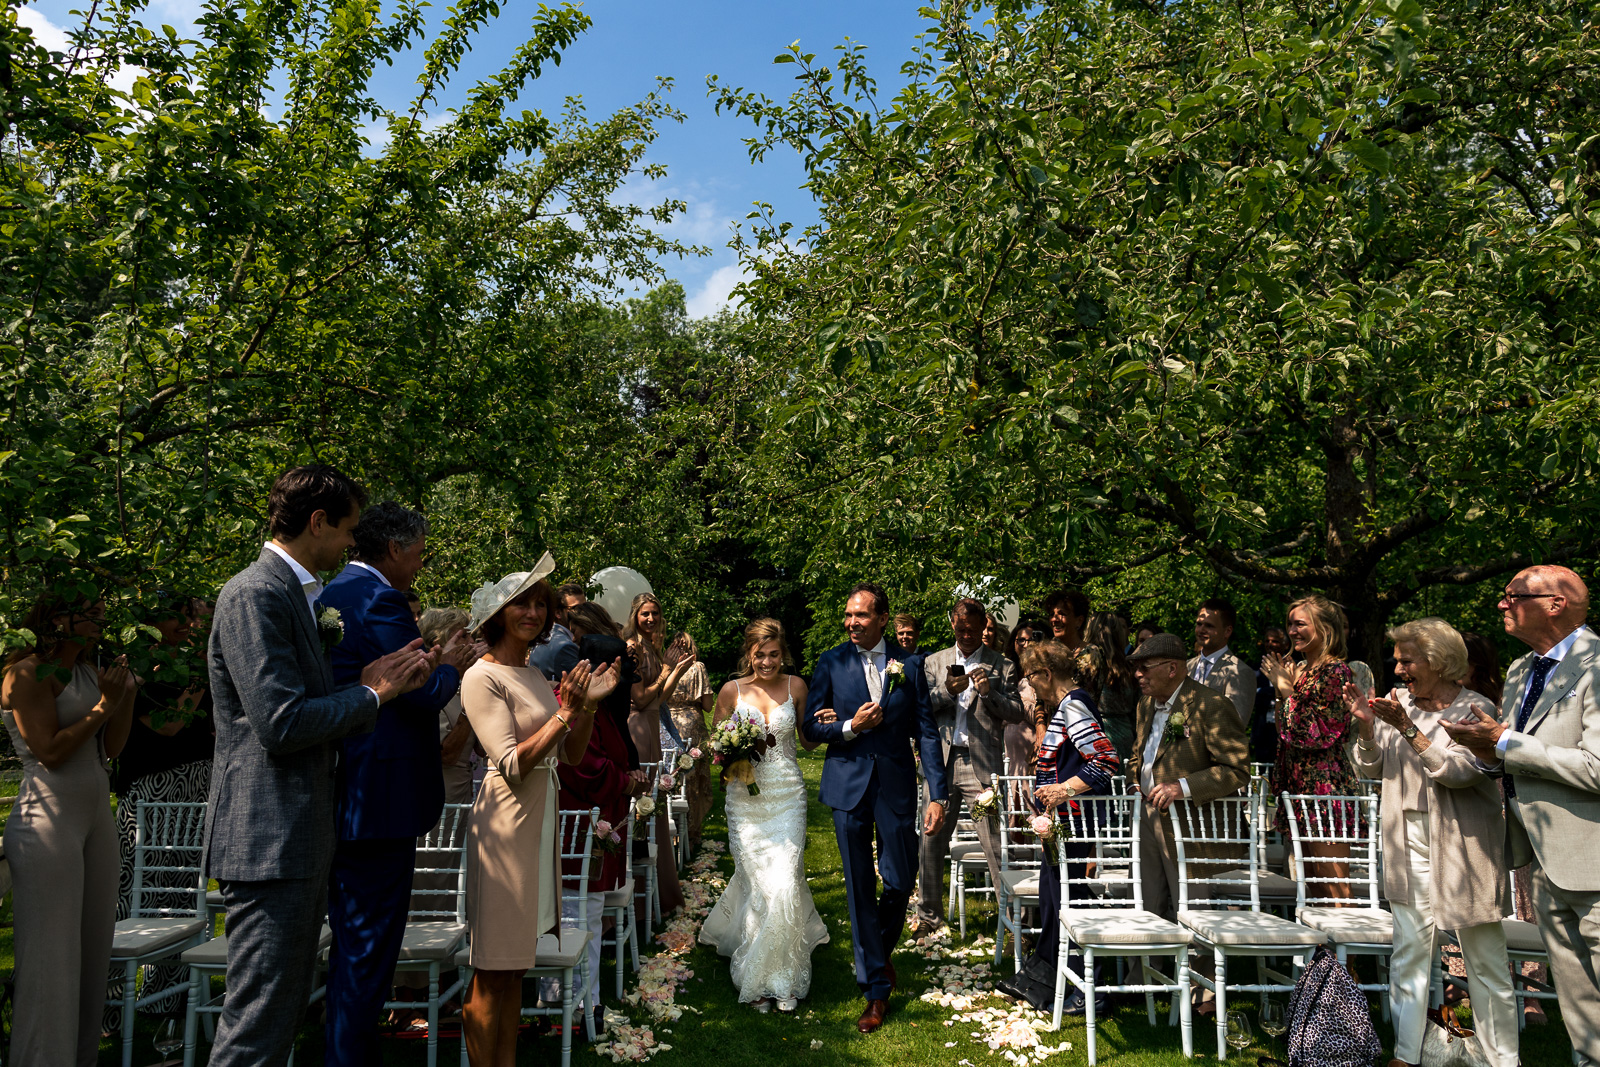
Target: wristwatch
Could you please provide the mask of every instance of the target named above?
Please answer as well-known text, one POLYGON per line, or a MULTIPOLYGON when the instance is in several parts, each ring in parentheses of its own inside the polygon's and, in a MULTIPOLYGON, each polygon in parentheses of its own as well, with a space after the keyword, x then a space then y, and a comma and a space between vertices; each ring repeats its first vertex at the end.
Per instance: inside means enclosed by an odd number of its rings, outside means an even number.
POLYGON ((1067 797, 1072 798, 1078 795, 1078 790, 1069 784, 1063 782, 1067 797))
POLYGON ((1403 738, 1409 742, 1419 734, 1419 730, 1415 723, 1408 723, 1400 732, 1403 738))

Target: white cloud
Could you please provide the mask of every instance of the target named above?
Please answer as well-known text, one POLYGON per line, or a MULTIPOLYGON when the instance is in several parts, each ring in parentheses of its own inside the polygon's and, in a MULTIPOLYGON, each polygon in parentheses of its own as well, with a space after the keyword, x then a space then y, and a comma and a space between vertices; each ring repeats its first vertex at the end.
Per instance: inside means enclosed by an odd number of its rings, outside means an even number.
POLYGON ((21 7, 16 10, 17 21, 19 25, 30 30, 35 41, 40 45, 52 51, 70 54, 72 47, 67 31, 51 22, 45 15, 33 8, 21 7))
POLYGON ((711 317, 728 305, 733 288, 749 277, 741 266, 736 263, 718 267, 706 280, 698 291, 688 297, 686 301, 686 310, 689 318, 702 318, 711 317))

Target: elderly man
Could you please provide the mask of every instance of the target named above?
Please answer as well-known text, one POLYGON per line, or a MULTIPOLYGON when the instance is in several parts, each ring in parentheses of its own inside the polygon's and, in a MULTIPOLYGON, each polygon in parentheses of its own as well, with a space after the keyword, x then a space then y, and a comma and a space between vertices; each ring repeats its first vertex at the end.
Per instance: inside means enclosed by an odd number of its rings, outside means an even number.
POLYGON ((1199 606, 1194 627, 1196 655, 1187 662, 1188 677, 1223 694, 1234 704, 1242 724, 1249 725, 1256 694, 1256 672, 1231 651, 1230 644, 1235 628, 1236 612, 1231 602, 1221 597, 1206 600, 1199 606))
POLYGON ((1595 969, 1600 958, 1600 865, 1595 864, 1592 843, 1600 826, 1600 641, 1585 624, 1589 596, 1584 581, 1569 568, 1547 565, 1528 568, 1512 578, 1499 602, 1505 630, 1532 649, 1508 671, 1499 720, 1484 712, 1459 724, 1444 723, 1446 731, 1487 766, 1507 775, 1507 863, 1514 869, 1530 862, 1533 901, 1565 1023, 1578 1065, 1600 1065, 1600 990, 1595 969))
MULTIPOLYGON (((958 601, 950 617, 956 643, 927 657, 923 665, 933 714, 938 728, 953 811, 963 798, 969 805, 1004 768, 1005 724, 1023 722, 1025 713, 1017 693, 1013 663, 981 642, 987 614, 982 604, 972 598, 958 601)), ((920 847, 918 897, 914 927, 918 932, 935 928, 943 921, 944 878, 954 819, 947 819, 938 833, 924 836, 920 847)), ((993 884, 999 884, 998 836, 990 819, 977 823, 977 832, 993 884)))
POLYGON ((1186 676, 1186 650, 1181 639, 1171 634, 1156 634, 1141 644, 1129 658, 1140 689, 1135 744, 1128 763, 1128 775, 1144 798, 1140 844, 1144 906, 1169 921, 1175 918, 1179 885, 1175 842, 1167 809, 1174 800, 1184 798, 1204 802, 1235 794, 1249 782, 1248 742, 1235 706, 1222 695, 1186 676), (1180 712, 1179 725, 1173 725, 1174 714, 1180 712))

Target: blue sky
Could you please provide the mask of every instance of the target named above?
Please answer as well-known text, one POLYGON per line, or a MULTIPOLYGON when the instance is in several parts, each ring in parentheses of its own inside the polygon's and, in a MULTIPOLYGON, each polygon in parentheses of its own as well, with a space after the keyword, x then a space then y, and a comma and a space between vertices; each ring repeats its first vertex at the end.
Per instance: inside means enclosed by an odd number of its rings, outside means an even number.
MULTIPOLYGON (((737 258, 725 247, 732 224, 743 219, 754 200, 772 203, 780 216, 802 227, 816 220, 815 207, 799 186, 804 176, 797 158, 786 150, 753 167, 742 139, 754 132, 747 120, 716 112, 705 92, 705 77, 715 72, 724 84, 758 90, 779 99, 792 93, 794 66, 774 66, 770 60, 797 38, 804 49, 824 58, 846 37, 868 46, 869 67, 888 96, 899 86, 899 72, 925 22, 917 13, 921 0, 838 0, 663 3, 640 0, 589 0, 581 5, 594 24, 556 68, 548 69, 523 103, 554 115, 567 95, 581 95, 591 117, 597 118, 644 97, 660 75, 676 79, 670 101, 687 116, 682 124, 663 127, 648 160, 668 165, 668 178, 652 186, 642 181, 633 186, 640 202, 651 203, 669 195, 688 202, 688 213, 666 230, 679 239, 712 247, 712 256, 667 265, 688 292, 692 315, 714 313, 738 279, 737 258)), ((447 105, 459 101, 470 83, 497 70, 526 37, 536 5, 528 0, 501 0, 501 18, 476 41, 447 105)), ((396 109, 410 99, 421 58, 416 50, 380 75, 375 87, 381 102, 396 109)), ((76 22, 71 9, 88 7, 82 0, 35 0, 21 17, 43 35, 76 22)), ((149 22, 171 24, 187 35, 200 5, 192 0, 150 0, 149 22)), ((445 16, 448 4, 433 8, 435 19, 445 16)))

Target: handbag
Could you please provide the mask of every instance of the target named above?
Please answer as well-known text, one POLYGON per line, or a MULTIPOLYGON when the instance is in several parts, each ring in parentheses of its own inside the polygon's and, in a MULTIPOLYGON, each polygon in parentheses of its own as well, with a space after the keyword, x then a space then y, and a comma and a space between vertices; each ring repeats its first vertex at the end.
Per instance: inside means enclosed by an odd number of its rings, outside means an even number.
POLYGON ((1287 1015, 1288 1028, 1287 1049, 1289 1067, 1368 1067, 1381 1053, 1382 1047, 1377 1037, 1366 997, 1344 967, 1326 947, 1320 947, 1298 980, 1290 999, 1287 1015))
POLYGON ((1489 1061, 1473 1030, 1462 1027, 1456 1020, 1451 1006, 1446 1005, 1427 1014, 1420 1062, 1423 1067, 1490 1067, 1489 1061))

